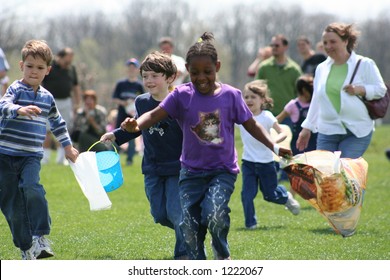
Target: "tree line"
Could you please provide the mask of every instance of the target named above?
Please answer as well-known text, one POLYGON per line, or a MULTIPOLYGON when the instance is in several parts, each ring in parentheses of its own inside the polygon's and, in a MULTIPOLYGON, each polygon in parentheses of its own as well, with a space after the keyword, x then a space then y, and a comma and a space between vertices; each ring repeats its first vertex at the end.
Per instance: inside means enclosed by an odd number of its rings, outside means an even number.
MULTIPOLYGON (((189 48, 204 31, 214 32, 216 46, 222 63, 219 78, 223 81, 241 89, 251 78, 247 76, 247 68, 256 56, 258 48, 269 44, 273 35, 283 33, 289 38, 289 56, 300 64, 301 60, 296 47, 296 39, 301 35, 306 35, 314 44, 321 39, 321 34, 326 25, 337 20, 354 24, 353 20, 339 18, 334 15, 321 12, 306 14, 300 6, 283 7, 279 6, 250 5, 243 2, 226 10, 218 11, 212 16, 208 18, 201 17, 202 9, 196 10, 191 8, 188 3, 178 0, 159 1, 155 0, 131 0, 124 5, 122 14, 113 16, 102 12, 83 13, 78 15, 67 13, 57 16, 29 22, 14 13, 4 5, 0 14, 0 46, 6 53, 12 68, 9 74, 11 80, 19 78, 20 74, 17 63, 20 59, 20 50, 26 40, 37 38, 47 40, 54 53, 67 45, 75 50, 75 59, 83 89, 92 88, 99 92, 100 102, 108 108, 112 107, 111 94, 116 81, 124 75, 124 63, 130 56, 142 60, 151 50, 158 50, 158 39, 163 36, 171 36, 175 41, 175 53, 184 57, 189 48)), ((361 22, 357 26, 361 33, 358 43, 357 52, 375 60, 385 81, 390 82, 390 67, 386 62, 390 61, 390 50, 387 46, 390 41, 390 11, 383 11, 377 18, 361 22)))

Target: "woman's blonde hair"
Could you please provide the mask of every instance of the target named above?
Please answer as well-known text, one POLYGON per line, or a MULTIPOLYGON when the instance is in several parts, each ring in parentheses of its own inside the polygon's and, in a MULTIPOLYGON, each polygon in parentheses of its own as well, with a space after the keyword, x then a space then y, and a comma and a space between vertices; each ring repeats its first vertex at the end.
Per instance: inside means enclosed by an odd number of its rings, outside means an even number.
POLYGON ((360 35, 360 31, 356 29, 354 24, 348 24, 339 22, 335 22, 330 24, 325 28, 324 32, 333 32, 337 34, 342 40, 347 42, 347 51, 350 53, 356 48, 358 36, 360 35))

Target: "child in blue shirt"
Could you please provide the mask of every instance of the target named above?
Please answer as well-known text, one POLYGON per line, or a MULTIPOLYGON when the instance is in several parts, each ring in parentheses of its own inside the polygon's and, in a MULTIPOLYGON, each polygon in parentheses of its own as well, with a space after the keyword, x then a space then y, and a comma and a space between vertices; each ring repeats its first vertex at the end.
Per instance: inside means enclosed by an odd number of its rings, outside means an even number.
MULTIPOLYGON (((142 131, 142 135, 144 143, 144 154, 142 162, 142 172, 144 176, 145 192, 150 204, 151 212, 155 222, 175 230, 176 240, 174 255, 174 259, 187 259, 186 250, 182 233, 179 226, 182 217, 179 196, 178 186, 180 166, 180 158, 182 146, 182 132, 176 120, 168 117, 161 120, 147 130, 142 131)), ((144 84, 148 92, 138 96, 135 100, 135 106, 137 118, 159 106, 161 101, 168 95, 168 89, 170 84, 174 81, 177 69, 169 56, 158 52, 153 52, 147 56, 140 66, 140 70, 144 84)), ((141 132, 130 133, 119 128, 110 133, 107 133, 101 137, 102 142, 113 141, 120 145, 141 135, 141 132)))
POLYGON ((230 210, 228 206, 239 170, 237 163, 237 155, 234 144, 234 123, 242 124, 251 135, 281 156, 291 155, 291 151, 278 146, 273 143, 268 133, 253 118, 252 114, 246 105, 242 97, 241 91, 228 85, 217 82, 216 77, 221 65, 215 48, 211 41, 214 36, 206 31, 201 37, 189 50, 186 57, 186 66, 190 76, 191 82, 178 86, 153 110, 144 114, 137 119, 128 118, 120 125, 124 129, 131 132, 141 131, 170 116, 177 120, 183 132, 183 146, 181 158, 182 168, 180 172, 179 193, 183 216, 181 227, 187 247, 187 253, 190 259, 206 259, 204 243, 205 237, 208 229, 212 237, 212 246, 215 259, 231 259, 227 237, 230 226, 230 210))
POLYGON ((78 156, 78 152, 72 145, 66 125, 57 108, 52 94, 40 85, 45 76, 49 73, 52 59, 52 53, 49 47, 44 41, 30 40, 24 46, 22 50, 22 60, 19 65, 23 73, 23 78, 12 83, 0 101, 0 203, 2 211, 9 225, 15 246, 21 249, 22 259, 36 259, 54 256, 49 240, 44 236, 49 234, 51 222, 44 188, 40 183, 40 176, 41 160, 43 156, 43 150, 42 146, 46 135, 46 121, 50 124, 51 131, 64 148, 66 158, 74 162, 78 156))

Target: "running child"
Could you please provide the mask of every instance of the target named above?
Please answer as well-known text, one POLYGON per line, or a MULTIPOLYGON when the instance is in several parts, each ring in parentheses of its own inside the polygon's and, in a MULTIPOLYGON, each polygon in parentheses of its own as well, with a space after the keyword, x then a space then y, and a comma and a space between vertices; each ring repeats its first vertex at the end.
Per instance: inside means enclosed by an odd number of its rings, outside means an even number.
MULTIPOLYGON (((142 134, 144 142, 144 154, 142 164, 142 172, 144 175, 144 182, 146 195, 150 204, 150 210, 155 222, 175 230, 176 242, 174 252, 174 259, 188 259, 185 246, 183 235, 179 226, 182 217, 179 196, 179 191, 178 187, 180 167, 180 158, 182 146, 182 132, 176 120, 168 117, 161 120, 147 130, 143 130, 142 134)), ((140 70, 144 85, 148 92, 140 95, 135 99, 135 106, 137 118, 159 106, 160 102, 168 95, 168 89, 170 84, 174 81, 176 74, 176 67, 169 56, 158 52, 153 52, 147 56, 140 66, 140 70)), ((118 128, 111 133, 107 133, 101 137, 102 142, 113 141, 120 145, 141 135, 141 131, 134 133, 130 133, 118 128)))
POLYGON ((74 162, 78 156, 78 152, 73 146, 67 128, 66 123, 59 112, 52 94, 42 87, 41 83, 45 76, 49 74, 51 62, 53 57, 52 52, 46 42, 38 40, 29 40, 24 46, 21 52, 22 58, 20 62, 20 68, 23 73, 22 79, 14 81, 0 100, 0 201, 1 209, 9 225, 15 246, 21 249, 22 259, 30 260, 54 256, 49 240, 45 236, 50 233, 51 222, 44 188, 40 182, 41 160, 43 156, 43 144, 46 134, 46 122, 50 124, 51 131, 64 148, 66 158, 74 162))
MULTIPOLYGON (((278 185, 276 164, 271 150, 251 136, 241 124, 239 127, 243 144, 242 167, 242 178, 243 182, 241 196, 245 220, 245 225, 247 229, 253 229, 257 227, 257 220, 255 212, 254 201, 259 189, 262 193, 264 200, 284 206, 295 215, 299 214, 300 209, 300 205, 286 189, 283 185, 278 185)), ((269 90, 265 80, 255 80, 245 85, 244 90, 244 99, 246 103, 253 115, 255 120, 259 123, 270 133, 272 127, 278 134, 276 143, 282 142, 287 136, 272 113, 268 110, 273 107, 273 99, 269 97, 269 90)))
POLYGON ((137 119, 128 118, 120 125, 124 129, 131 132, 142 131, 164 119, 171 117, 177 120, 183 132, 183 145, 181 157, 182 168, 180 172, 179 192, 183 216, 181 227, 187 247, 187 253, 190 259, 206 259, 204 243, 205 237, 208 229, 212 237, 212 246, 215 259, 231 259, 230 250, 227 238, 230 226, 230 209, 228 205, 239 170, 234 140, 234 124, 242 124, 251 135, 281 156, 291 156, 291 151, 275 145, 266 130, 256 122, 242 97, 241 91, 229 85, 216 82, 217 73, 221 66, 216 49, 212 43, 213 34, 206 32, 201 37, 188 51, 186 57, 186 67, 189 73, 191 82, 178 86, 153 110, 144 114, 137 119))

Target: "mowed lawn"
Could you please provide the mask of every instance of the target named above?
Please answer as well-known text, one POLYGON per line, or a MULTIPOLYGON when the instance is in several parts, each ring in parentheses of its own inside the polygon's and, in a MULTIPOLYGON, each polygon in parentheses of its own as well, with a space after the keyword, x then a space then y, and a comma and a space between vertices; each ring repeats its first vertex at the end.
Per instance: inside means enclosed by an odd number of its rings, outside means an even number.
MULTIPOLYGON (((299 197, 302 208, 300 216, 294 216, 282 206, 265 202, 260 192, 255 202, 259 225, 258 229, 249 231, 244 228, 243 213, 240 199, 241 183, 241 176, 238 177, 235 190, 230 203, 231 211, 231 226, 229 237, 232 258, 236 260, 390 260, 390 161, 386 159, 384 152, 386 148, 390 148, 390 126, 380 126, 375 131, 371 145, 364 157, 369 163, 368 183, 363 207, 357 231, 352 237, 344 238, 333 231, 325 219, 307 202, 299 197)), ((122 165, 125 181, 122 187, 108 194, 113 206, 110 210, 92 212, 70 168, 54 164, 43 166, 41 174, 41 180, 46 189, 52 221, 52 231, 49 237, 56 255, 53 260, 171 260, 173 255, 174 237, 173 231, 154 223, 149 211, 149 205, 145 196, 143 184, 143 177, 140 169, 141 157, 137 155, 133 166, 125 166, 125 155, 121 155, 122 165)), ((0 216, 0 259, 5 260, 20 259, 20 251, 14 247, 9 229, 4 216, 0 216)), ((239 134, 236 134, 238 155, 242 152, 239 134)), ((206 244, 209 259, 212 259, 208 234, 206 244)))

